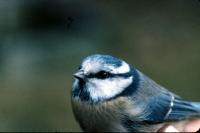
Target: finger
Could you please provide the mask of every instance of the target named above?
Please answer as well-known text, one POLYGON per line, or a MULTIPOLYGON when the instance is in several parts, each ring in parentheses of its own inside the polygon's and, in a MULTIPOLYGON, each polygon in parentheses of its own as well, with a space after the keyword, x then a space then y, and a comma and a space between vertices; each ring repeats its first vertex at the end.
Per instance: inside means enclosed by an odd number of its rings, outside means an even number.
POLYGON ((199 119, 197 120, 193 120, 188 122, 185 127, 184 130, 186 132, 195 132, 199 130, 200 128, 200 120, 199 119))

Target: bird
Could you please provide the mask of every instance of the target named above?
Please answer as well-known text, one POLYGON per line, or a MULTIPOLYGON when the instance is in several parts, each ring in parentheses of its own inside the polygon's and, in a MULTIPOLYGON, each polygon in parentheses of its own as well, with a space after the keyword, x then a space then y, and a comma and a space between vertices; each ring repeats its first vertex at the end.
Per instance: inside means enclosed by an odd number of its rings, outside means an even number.
POLYGON ((189 101, 185 100, 176 94, 165 88, 133 66, 128 64, 127 62, 119 58, 110 55, 102 54, 93 54, 84 58, 78 69, 74 74, 74 78, 71 91, 71 103, 74 116, 83 131, 92 132, 92 131, 99 132, 151 132, 157 132, 162 126, 166 124, 188 120, 196 118, 200 118, 200 102, 189 101))

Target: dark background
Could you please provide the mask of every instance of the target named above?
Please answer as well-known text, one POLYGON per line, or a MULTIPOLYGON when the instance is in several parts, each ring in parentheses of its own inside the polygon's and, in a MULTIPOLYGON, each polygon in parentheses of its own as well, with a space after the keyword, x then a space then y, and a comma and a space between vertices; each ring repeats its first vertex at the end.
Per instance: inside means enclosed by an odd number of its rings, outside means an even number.
POLYGON ((89 1, 77 0, 0 0, 0 131, 80 131, 78 124, 75 121, 72 113, 70 101, 70 93, 73 77, 72 75, 75 71, 84 57, 94 53, 110 54, 122 58, 162 85, 178 94, 188 100, 195 100, 200 101, 200 90, 199 86, 200 70, 200 1, 196 0, 122 0, 93 0, 89 1))

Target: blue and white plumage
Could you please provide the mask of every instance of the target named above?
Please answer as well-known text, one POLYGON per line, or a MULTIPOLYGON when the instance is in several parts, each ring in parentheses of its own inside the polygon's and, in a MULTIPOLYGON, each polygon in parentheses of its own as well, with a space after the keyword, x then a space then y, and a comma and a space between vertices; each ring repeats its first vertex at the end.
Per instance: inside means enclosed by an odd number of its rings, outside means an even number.
POLYGON ((75 78, 72 88, 72 105, 74 114, 76 119, 79 123, 81 127, 84 131, 153 131, 157 131, 164 123, 168 123, 193 118, 200 118, 200 103, 194 102, 185 101, 178 96, 164 88, 146 76, 138 70, 136 68, 132 67, 124 61, 109 55, 104 55, 97 54, 86 57, 83 61, 77 73, 74 74, 75 78))

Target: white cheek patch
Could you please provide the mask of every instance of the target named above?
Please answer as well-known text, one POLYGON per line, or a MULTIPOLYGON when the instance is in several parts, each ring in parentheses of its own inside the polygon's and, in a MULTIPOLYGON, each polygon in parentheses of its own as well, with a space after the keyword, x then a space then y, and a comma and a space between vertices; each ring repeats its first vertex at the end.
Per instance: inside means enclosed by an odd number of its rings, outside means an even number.
POLYGON ((100 99, 108 99, 113 97, 119 94, 127 87, 132 83, 133 77, 127 78, 126 79, 122 78, 118 77, 120 78, 107 79, 103 80, 99 79, 91 79, 91 81, 87 84, 88 88, 88 90, 90 93, 91 98, 95 101, 99 100, 100 99))

